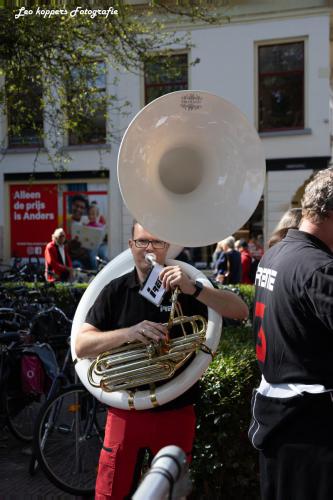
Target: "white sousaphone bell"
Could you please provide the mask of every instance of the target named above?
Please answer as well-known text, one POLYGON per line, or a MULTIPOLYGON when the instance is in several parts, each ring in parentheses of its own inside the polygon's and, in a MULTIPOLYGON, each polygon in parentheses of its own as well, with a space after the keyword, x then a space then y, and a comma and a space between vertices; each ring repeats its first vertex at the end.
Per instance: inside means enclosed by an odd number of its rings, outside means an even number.
MULTIPOLYGON (((265 175, 265 159, 262 144, 255 129, 235 106, 220 97, 201 91, 179 91, 162 96, 146 106, 135 116, 125 132, 118 155, 118 180, 123 199, 133 217, 158 238, 178 246, 197 247, 212 244, 233 233, 245 223, 256 208, 263 190, 265 175)), ((126 409, 147 409, 153 406, 150 390, 139 390, 135 392, 130 406, 128 392, 124 390, 109 392, 90 386, 87 375, 92 360, 77 358, 75 351, 75 337, 89 309, 105 285, 115 278, 124 274, 134 268, 131 253, 127 250, 116 257, 100 272, 88 287, 79 304, 73 321, 71 347, 77 373, 85 387, 102 402, 114 407, 126 409)), ((198 380, 210 363, 211 357, 200 350, 186 369, 156 389, 155 404, 162 405, 182 394, 198 380)), ((221 332, 221 318, 212 309, 208 309, 208 325, 206 333, 205 345, 214 353, 217 348, 221 332)), ((212 286, 203 273, 185 263, 168 259, 167 265, 178 263, 192 279, 201 281, 207 286, 212 286)), ((176 257, 175 246, 171 245, 171 257, 176 257)))

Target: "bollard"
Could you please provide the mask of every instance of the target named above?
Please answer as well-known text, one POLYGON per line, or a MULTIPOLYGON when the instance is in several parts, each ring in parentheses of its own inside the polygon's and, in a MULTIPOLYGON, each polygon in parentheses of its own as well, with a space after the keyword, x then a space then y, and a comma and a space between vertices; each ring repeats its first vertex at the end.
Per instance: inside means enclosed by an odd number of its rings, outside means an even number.
POLYGON ((185 498, 191 492, 191 482, 189 476, 188 466, 185 454, 181 448, 172 445, 162 448, 153 459, 151 467, 145 476, 142 482, 132 498, 134 500, 153 500, 176 499, 185 498))

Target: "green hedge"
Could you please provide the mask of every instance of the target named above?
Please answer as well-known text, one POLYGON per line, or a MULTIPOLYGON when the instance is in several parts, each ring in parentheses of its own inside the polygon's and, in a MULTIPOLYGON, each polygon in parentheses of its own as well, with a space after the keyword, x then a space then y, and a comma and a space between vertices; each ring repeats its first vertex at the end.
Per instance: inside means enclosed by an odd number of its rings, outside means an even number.
POLYGON ((259 382, 259 373, 255 358, 252 340, 251 326, 224 327, 220 348, 214 360, 200 382, 201 388, 201 398, 196 407, 198 421, 197 434, 192 466, 192 473, 195 489, 192 496, 198 499, 224 498, 229 500, 236 499, 243 499, 250 500, 259 498, 257 463, 257 453, 251 446, 247 436, 250 417, 250 403, 252 390, 259 382))
POLYGON ((252 447, 247 436, 250 419, 250 403, 253 388, 257 386, 260 379, 260 375, 256 360, 252 332, 252 322, 254 291, 254 287, 250 285, 239 285, 232 287, 221 287, 231 289, 239 293, 248 306, 250 311, 249 319, 246 323, 225 321, 232 326, 224 326, 219 349, 213 361, 200 382, 201 390, 200 400, 196 406, 197 420, 197 433, 191 470, 194 484, 193 499, 216 499, 221 498, 229 500, 255 500, 259 499, 258 458, 257 453, 252 447))
MULTIPOLYGON (((34 283, 30 282, 7 282, 0 284, 4 287, 8 288, 9 292, 12 289, 15 296, 15 288, 25 287, 29 290, 40 290, 42 297, 50 297, 58 307, 59 307, 71 318, 73 317, 77 306, 88 284, 77 284, 73 285, 65 283, 60 283, 52 284, 41 282, 34 283)), ((32 300, 38 300, 37 298, 32 300)))

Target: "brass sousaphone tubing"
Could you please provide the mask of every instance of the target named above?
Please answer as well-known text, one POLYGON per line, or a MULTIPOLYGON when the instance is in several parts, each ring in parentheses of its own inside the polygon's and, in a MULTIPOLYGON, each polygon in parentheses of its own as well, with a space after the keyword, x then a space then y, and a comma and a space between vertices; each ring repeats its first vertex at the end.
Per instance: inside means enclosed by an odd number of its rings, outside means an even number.
MULTIPOLYGON (((181 367, 191 355, 204 345, 207 322, 205 318, 199 315, 189 316, 191 317, 181 316, 173 319, 172 326, 182 326, 184 336, 173 339, 168 342, 144 344, 139 341, 116 348, 101 354, 92 362, 88 371, 88 380, 93 387, 99 387, 108 392, 135 388, 145 384, 149 384, 171 378, 177 369, 181 367), (188 323, 192 326, 192 334, 186 334, 183 327, 188 323)), ((170 327, 169 323, 163 325, 170 327)))

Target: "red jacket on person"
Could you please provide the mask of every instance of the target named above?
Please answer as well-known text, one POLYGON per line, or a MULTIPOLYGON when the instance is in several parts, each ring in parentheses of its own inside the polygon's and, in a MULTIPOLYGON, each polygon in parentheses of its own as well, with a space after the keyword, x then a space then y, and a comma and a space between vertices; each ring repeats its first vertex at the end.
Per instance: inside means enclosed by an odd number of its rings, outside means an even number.
POLYGON ((65 256, 65 264, 63 261, 57 244, 53 240, 46 245, 45 251, 45 276, 46 280, 50 282, 57 281, 67 281, 69 277, 69 272, 67 267, 72 267, 72 261, 70 256, 66 245, 64 246, 65 256))
POLYGON ((246 284, 253 284, 253 282, 251 279, 250 274, 252 259, 252 257, 248 249, 243 249, 240 251, 241 257, 242 274, 241 283, 246 284))

